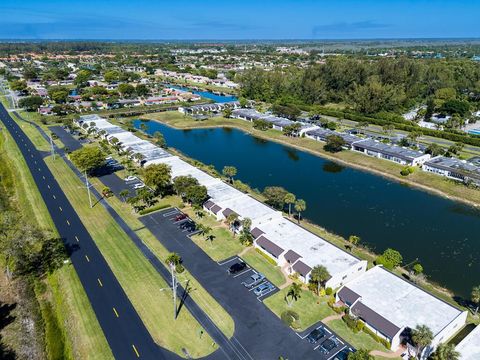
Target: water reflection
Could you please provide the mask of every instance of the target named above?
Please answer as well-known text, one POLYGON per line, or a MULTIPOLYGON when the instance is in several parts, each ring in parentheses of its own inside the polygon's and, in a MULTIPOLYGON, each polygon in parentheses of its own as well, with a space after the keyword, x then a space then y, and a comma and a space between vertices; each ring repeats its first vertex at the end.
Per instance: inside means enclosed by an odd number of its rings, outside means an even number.
POLYGON ((324 163, 322 167, 323 171, 329 173, 341 173, 345 168, 345 167, 337 163, 329 161, 328 161, 324 163))

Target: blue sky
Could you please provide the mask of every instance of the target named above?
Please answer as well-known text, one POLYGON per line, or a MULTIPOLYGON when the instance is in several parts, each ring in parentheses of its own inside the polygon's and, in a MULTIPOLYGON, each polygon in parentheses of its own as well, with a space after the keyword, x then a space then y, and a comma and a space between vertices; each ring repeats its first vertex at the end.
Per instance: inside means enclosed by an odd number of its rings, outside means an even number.
POLYGON ((480 37, 479 17, 480 13, 480 0, 403 0, 316 0, 255 0, 230 1, 196 0, 171 1, 157 0, 117 0, 113 1, 97 0, 68 1, 50 0, 0 0, 0 39, 180 39, 322 39, 411 38, 480 37))

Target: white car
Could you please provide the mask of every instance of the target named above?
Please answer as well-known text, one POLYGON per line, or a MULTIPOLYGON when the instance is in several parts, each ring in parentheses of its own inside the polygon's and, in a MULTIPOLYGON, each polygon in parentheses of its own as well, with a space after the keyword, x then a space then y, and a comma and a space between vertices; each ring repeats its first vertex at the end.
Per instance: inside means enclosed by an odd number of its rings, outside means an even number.
POLYGON ((145 187, 145 184, 141 183, 136 183, 138 184, 135 184, 133 188, 136 190, 140 189, 145 187))
POLYGON ((131 176, 127 176, 124 180, 127 182, 133 181, 137 180, 137 177, 135 176, 129 175, 131 176))

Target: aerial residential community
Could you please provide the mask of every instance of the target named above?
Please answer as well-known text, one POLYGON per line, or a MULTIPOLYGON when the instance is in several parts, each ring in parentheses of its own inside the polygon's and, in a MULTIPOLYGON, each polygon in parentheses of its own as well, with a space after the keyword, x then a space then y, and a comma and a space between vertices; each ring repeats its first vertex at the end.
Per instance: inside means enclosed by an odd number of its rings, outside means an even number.
POLYGON ((0 27, 0 359, 63 359, 414 360, 480 360, 480 34, 477 23, 480 6, 474 2, 448 0, 438 4, 418 1, 326 2, 293 1, 229 3, 215 1, 172 3, 87 1, 81 4, 8 0, 0 5, 4 20, 0 27))

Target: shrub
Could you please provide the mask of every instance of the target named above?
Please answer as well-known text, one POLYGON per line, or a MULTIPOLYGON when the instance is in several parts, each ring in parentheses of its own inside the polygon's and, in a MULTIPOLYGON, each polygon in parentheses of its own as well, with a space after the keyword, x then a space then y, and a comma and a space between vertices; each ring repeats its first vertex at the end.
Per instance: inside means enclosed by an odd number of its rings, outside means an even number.
POLYGON ((281 319, 287 326, 292 327, 292 325, 299 320, 299 316, 295 311, 289 310, 287 310, 281 313, 281 319))
POLYGON ((364 329, 365 323, 363 321, 359 320, 358 320, 356 324, 356 328, 358 331, 362 331, 364 329))
POLYGON ((140 211, 139 212, 140 215, 144 215, 152 212, 170 207, 172 206, 169 204, 160 204, 144 209, 140 211))
POLYGON ((355 333, 357 333, 358 332, 356 322, 357 321, 348 315, 346 313, 343 317, 342 315, 342 319, 351 330, 355 333))
POLYGON ((277 264, 275 260, 274 260, 266 254, 261 250, 259 248, 255 248, 255 250, 271 264, 275 266, 277 266, 277 264))
POLYGON ((331 287, 327 287, 325 290, 325 294, 329 296, 333 294, 333 289, 331 287))
POLYGON ((408 169, 408 167, 406 167, 404 168, 400 171, 400 174, 403 176, 408 176, 410 173, 408 169))

